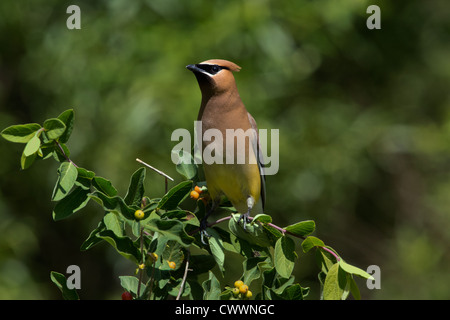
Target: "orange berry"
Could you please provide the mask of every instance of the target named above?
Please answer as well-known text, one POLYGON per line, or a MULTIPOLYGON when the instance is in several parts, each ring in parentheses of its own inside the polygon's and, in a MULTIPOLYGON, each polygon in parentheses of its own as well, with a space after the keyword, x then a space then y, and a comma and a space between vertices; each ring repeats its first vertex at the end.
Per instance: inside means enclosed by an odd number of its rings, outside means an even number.
POLYGON ((240 286, 239 289, 240 293, 245 294, 248 292, 248 286, 244 284, 240 286))
POLYGON ((197 191, 193 190, 192 190, 190 194, 190 197, 196 200, 199 198, 199 193, 197 191))
POLYGON ((172 261, 169 261, 168 264, 171 269, 175 269, 176 265, 176 263, 172 261))
POLYGON ((202 193, 202 189, 200 187, 196 186, 195 186, 194 190, 198 193, 201 194, 202 193))
POLYGON ((244 281, 239 280, 235 282, 234 285, 235 287, 239 289, 244 283, 242 282, 244 281))

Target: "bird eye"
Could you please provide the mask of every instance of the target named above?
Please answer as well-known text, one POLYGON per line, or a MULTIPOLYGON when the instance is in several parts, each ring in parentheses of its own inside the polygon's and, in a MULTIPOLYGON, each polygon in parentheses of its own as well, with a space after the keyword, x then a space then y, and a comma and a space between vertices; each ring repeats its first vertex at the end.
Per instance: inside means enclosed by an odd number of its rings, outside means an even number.
POLYGON ((216 73, 220 71, 220 67, 217 65, 213 65, 212 68, 211 68, 214 73, 216 73))

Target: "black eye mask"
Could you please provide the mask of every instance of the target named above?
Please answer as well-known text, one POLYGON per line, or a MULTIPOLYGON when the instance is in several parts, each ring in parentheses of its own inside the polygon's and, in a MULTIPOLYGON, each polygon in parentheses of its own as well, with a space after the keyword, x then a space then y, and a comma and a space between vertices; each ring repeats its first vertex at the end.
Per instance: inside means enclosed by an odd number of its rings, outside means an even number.
POLYGON ((196 66, 199 68, 212 75, 214 75, 221 71, 222 69, 226 69, 229 70, 229 68, 227 67, 217 65, 203 64, 197 64, 196 66))

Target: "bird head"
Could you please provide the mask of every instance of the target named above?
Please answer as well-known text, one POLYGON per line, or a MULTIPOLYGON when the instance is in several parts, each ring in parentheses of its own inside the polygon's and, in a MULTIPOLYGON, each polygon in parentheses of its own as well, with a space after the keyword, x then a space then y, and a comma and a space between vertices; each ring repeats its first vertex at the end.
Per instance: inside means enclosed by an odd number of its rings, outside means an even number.
POLYGON ((236 88, 235 80, 232 72, 238 72, 241 68, 232 62, 220 59, 212 59, 196 64, 192 64, 185 67, 193 72, 196 77, 203 95, 204 94, 212 95, 228 91, 236 88))

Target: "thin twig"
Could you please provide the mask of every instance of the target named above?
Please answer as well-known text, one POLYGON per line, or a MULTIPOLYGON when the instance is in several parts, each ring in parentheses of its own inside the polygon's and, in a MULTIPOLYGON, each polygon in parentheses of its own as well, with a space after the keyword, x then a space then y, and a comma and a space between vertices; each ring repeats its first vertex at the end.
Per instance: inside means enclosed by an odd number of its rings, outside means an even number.
POLYGON ((179 300, 184 290, 184 286, 187 278, 187 274, 189 270, 189 264, 190 252, 191 251, 187 250, 187 254, 185 270, 184 273, 180 287, 179 293, 178 294, 176 298, 176 300, 179 300))
POLYGON ((323 246, 320 246, 322 247, 318 247, 328 252, 334 256, 336 259, 338 263, 341 259, 338 255, 331 250, 323 246))
MULTIPOLYGON (((211 227, 212 226, 220 223, 224 221, 230 220, 232 218, 231 214, 230 216, 225 216, 227 217, 222 218, 210 223, 207 223, 207 227, 211 227)), ((200 231, 200 228, 197 228, 189 233, 189 235, 193 235, 200 231)))
POLYGON ((71 163, 77 168, 79 167, 65 154, 65 153, 62 147, 59 142, 55 140, 55 142, 59 148, 62 153, 62 154, 67 161, 71 163))
MULTIPOLYGON (((143 233, 144 227, 140 228, 140 250, 142 254, 142 259, 141 263, 143 264, 145 263, 144 259, 143 246, 143 233)), ((141 285, 142 283, 143 269, 139 267, 139 279, 137 292, 137 296, 139 299, 140 295, 141 285)), ((140 226, 140 222, 138 222, 139 224, 140 226)))
POLYGON ((152 289, 154 281, 154 273, 155 269, 156 261, 157 260, 153 259, 152 271, 150 281, 148 297, 150 299, 151 297, 152 289))
POLYGON ((172 181, 174 181, 175 180, 163 172, 155 168, 141 160, 137 158, 136 157, 136 161, 144 165, 153 170, 159 174, 172 181))

